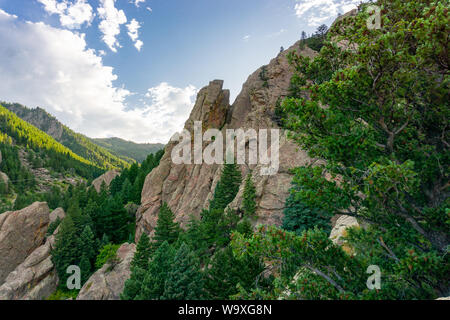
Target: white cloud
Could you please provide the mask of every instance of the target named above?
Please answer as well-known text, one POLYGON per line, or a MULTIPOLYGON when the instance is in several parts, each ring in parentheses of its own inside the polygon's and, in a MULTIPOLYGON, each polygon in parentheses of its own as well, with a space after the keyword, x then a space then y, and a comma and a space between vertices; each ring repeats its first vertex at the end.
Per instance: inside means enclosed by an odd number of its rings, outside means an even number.
POLYGON ((146 8, 151 14, 153 11, 151 7, 146 7, 146 8))
POLYGON ((297 2, 295 5, 295 9, 297 17, 302 18, 306 18, 308 25, 313 27, 317 26, 338 15, 338 13, 345 13, 350 10, 356 7, 362 0, 297 0, 297 2))
POLYGON ((112 67, 105 66, 102 59, 95 50, 87 48, 84 35, 51 27, 42 23, 22 22, 15 17, 6 13, 0 9, 0 71, 1 77, 0 100, 19 102, 30 107, 41 106, 60 120, 74 130, 92 137, 108 137, 115 136, 139 142, 167 142, 173 133, 182 129, 183 123, 187 118, 192 107, 196 91, 195 87, 176 88, 164 83, 148 90, 148 103, 129 111, 124 100, 131 95, 130 91, 115 84, 117 78, 112 67))
POLYGON ((242 39, 243 41, 248 42, 251 36, 249 35, 245 35, 242 39))
POLYGON ((145 0, 134 0, 134 3, 136 7, 139 7, 140 5, 140 3, 145 3, 145 0))
POLYGON ((117 52, 117 47, 120 47, 120 43, 118 41, 116 37, 120 34, 120 26, 126 23, 127 19, 125 14, 123 10, 118 10, 115 6, 115 0, 100 0, 100 6, 97 10, 99 14, 101 21, 99 25, 99 28, 103 35, 102 39, 106 44, 113 52, 117 52))
POLYGON ((61 26, 71 29, 79 29, 85 23, 90 24, 94 16, 92 6, 85 0, 78 0, 71 2, 67 0, 37 0, 44 5, 44 9, 49 13, 59 15, 60 22, 61 26))
POLYGON ((134 43, 134 44, 138 51, 140 51, 141 47, 143 46, 143 42, 140 40, 138 40, 139 35, 138 33, 140 26, 139 22, 134 19, 132 19, 132 21, 128 24, 126 26, 128 30, 128 34, 131 39, 134 43))

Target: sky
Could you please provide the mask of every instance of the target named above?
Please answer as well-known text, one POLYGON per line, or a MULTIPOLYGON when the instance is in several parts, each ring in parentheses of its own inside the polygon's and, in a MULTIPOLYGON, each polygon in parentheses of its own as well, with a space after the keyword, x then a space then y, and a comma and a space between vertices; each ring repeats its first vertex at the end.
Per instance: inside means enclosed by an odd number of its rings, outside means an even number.
POLYGON ((361 0, 61 0, 0 0, 0 101, 17 102, 32 108, 40 106, 73 130, 94 138, 117 137, 141 143, 166 143, 174 133, 181 130, 191 111, 198 91, 213 79, 223 79, 225 89, 231 89, 231 104, 249 75, 276 56, 282 46, 287 49, 300 38, 302 30, 311 35, 320 24, 330 25, 339 13, 345 13, 355 7, 361 0))

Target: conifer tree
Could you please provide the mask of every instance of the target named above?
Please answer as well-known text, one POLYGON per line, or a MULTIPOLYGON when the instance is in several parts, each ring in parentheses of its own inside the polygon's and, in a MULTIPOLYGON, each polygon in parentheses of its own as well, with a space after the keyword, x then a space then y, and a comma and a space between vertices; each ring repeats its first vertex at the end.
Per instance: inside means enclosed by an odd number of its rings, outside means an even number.
POLYGON ((121 300, 138 300, 141 292, 142 284, 144 280, 146 274, 146 270, 143 269, 138 267, 134 267, 132 271, 130 278, 126 280, 122 294, 120 296, 121 300))
POLYGON ((176 253, 173 264, 166 281, 164 293, 161 299, 166 300, 197 300, 203 298, 203 289, 204 283, 203 276, 200 270, 200 266, 198 258, 193 253, 185 243, 183 243, 176 253))
POLYGON ((155 247, 157 247, 166 241, 170 244, 174 243, 178 238, 180 230, 179 224, 175 222, 175 216, 168 206, 167 203, 163 203, 158 216, 157 226, 155 228, 155 233, 154 237, 155 243, 155 247))
POLYGON ((140 238, 137 245, 136 250, 136 252, 131 263, 131 267, 133 268, 138 267, 142 269, 147 270, 151 256, 151 246, 149 238, 147 234, 143 233, 140 238))
POLYGON ((159 299, 163 296, 165 288, 165 283, 168 278, 168 275, 172 267, 176 250, 165 241, 161 245, 155 253, 147 271, 146 275, 142 284, 141 293, 139 296, 139 300, 155 300, 159 299))
POLYGON ((88 256, 87 258, 87 254, 83 253, 81 258, 79 268, 80 266, 81 276, 81 285, 83 285, 89 278, 91 274, 92 268, 91 262, 90 262, 88 256))
POLYGON ((91 265, 94 261, 96 257, 96 247, 95 238, 94 234, 88 224, 84 229, 80 236, 80 248, 82 252, 82 253, 88 260, 91 265))
POLYGON ((259 260, 253 257, 249 257, 239 260, 234 257, 231 246, 228 246, 224 249, 216 252, 210 261, 211 266, 207 271, 205 286, 208 295, 208 299, 213 299, 222 300, 229 299, 234 295, 238 294, 239 290, 237 288, 238 284, 246 290, 249 290, 255 286, 255 280, 264 269, 264 267, 259 260))
POLYGON ((224 210, 228 204, 232 202, 239 190, 239 188, 242 179, 241 174, 236 164, 225 163, 220 179, 216 186, 213 199, 210 204, 210 210, 216 209, 220 209, 224 210))
POLYGON ((80 253, 78 235, 76 228, 70 214, 62 221, 60 229, 56 237, 55 249, 51 253, 52 257, 51 259, 54 265, 60 281, 60 284, 65 285, 68 277, 69 276, 66 272, 68 266, 73 265, 77 265, 79 261, 80 253))

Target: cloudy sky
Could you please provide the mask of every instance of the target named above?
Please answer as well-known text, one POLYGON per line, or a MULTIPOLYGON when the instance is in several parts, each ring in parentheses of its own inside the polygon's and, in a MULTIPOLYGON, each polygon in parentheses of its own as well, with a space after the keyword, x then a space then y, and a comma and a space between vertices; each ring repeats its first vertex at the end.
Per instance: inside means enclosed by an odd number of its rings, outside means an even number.
POLYGON ((280 46, 288 47, 298 40, 303 30, 310 34, 322 23, 329 25, 339 13, 344 13, 355 7, 359 0, 0 0, 0 101, 18 102, 32 108, 40 106, 74 130, 92 137, 118 137, 139 142, 157 142, 166 143, 172 134, 181 129, 191 110, 198 90, 214 79, 224 79, 233 100, 248 76, 261 65, 266 64, 278 53, 280 46))

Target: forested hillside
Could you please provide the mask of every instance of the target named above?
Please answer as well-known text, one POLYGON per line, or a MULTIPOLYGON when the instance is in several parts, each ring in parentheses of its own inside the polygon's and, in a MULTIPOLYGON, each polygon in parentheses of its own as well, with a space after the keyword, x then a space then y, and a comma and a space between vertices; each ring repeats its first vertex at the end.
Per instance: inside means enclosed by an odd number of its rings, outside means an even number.
POLYGON ((150 143, 140 144, 118 138, 99 138, 95 139, 92 139, 93 142, 107 150, 113 154, 127 161, 131 158, 136 161, 140 163, 146 159, 149 154, 154 153, 164 148, 164 144, 152 144, 150 143))
MULTIPOLYGON (((3 106, 16 114, 17 116, 53 137, 57 141, 79 156, 89 161, 95 165, 103 169, 124 168, 135 161, 126 156, 119 157, 106 150, 97 144, 93 143, 89 138, 81 134, 75 132, 62 124, 54 117, 41 108, 30 109, 17 103, 6 103, 2 102, 3 106)), ((150 152, 143 157, 145 158, 150 152)))
POLYGON ((2 160, 0 164, 0 170, 8 176, 11 187, 3 193, 13 195, 14 200, 2 196, 2 205, 10 206, 14 203, 14 208, 19 209, 32 202, 52 193, 62 192, 70 183, 74 183, 80 179, 91 180, 101 174, 103 170, 91 162, 79 156, 44 132, 31 125, 0 105, 0 149, 2 156, 2 160))

